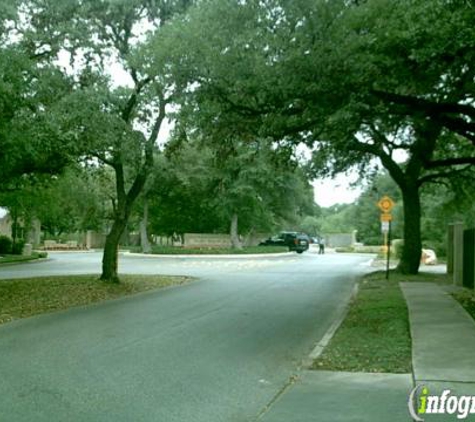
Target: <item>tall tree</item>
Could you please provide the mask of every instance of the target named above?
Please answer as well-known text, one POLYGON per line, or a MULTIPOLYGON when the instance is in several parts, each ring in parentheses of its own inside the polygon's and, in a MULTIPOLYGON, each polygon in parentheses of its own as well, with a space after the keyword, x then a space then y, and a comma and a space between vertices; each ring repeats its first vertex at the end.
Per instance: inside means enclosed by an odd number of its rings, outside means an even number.
POLYGON ((166 113, 166 107, 172 100, 173 91, 179 87, 168 76, 166 69, 166 55, 153 62, 148 58, 151 34, 155 35, 153 48, 158 49, 157 40, 161 29, 174 14, 182 12, 190 2, 185 0, 158 2, 146 0, 118 1, 71 0, 65 3, 55 0, 41 1, 31 0, 23 2, 27 5, 32 26, 41 27, 46 35, 49 29, 55 34, 64 34, 56 43, 50 42, 47 48, 35 47, 39 55, 44 51, 49 55, 66 57, 70 64, 55 63, 74 78, 74 88, 71 94, 59 102, 52 119, 65 138, 80 145, 83 159, 111 167, 114 171, 116 196, 114 203, 114 218, 106 240, 103 257, 101 280, 118 283, 118 245, 135 203, 152 169, 158 134, 166 113), (52 17, 68 14, 70 25, 56 27, 52 17))
POLYGON ((374 158, 378 159, 401 189, 404 206, 404 236, 406 240, 399 268, 403 273, 417 273, 421 251, 420 221, 421 217, 420 188, 426 183, 469 170, 475 159, 475 154, 467 140, 469 133, 464 133, 465 140, 460 138, 445 120, 437 122, 428 118, 427 111, 415 112, 416 108, 401 110, 401 103, 394 100, 399 95, 415 100, 428 99, 431 103, 455 105, 459 113, 446 109, 445 114, 438 111, 437 116, 457 118, 460 125, 469 118, 469 107, 473 101, 472 49, 474 14, 469 2, 368 0, 364 2, 316 1, 224 2, 217 0, 195 15, 195 25, 202 24, 201 30, 192 24, 194 39, 190 43, 197 51, 186 56, 189 60, 184 67, 195 77, 194 93, 197 102, 214 111, 210 119, 224 130, 235 122, 241 122, 243 129, 292 143, 302 142, 315 147, 315 175, 334 174, 356 166, 363 175, 374 166, 374 158), (445 42, 449 34, 454 50, 445 42), (466 54, 455 56, 457 50, 466 54), (225 28, 218 22, 227 21, 225 28))

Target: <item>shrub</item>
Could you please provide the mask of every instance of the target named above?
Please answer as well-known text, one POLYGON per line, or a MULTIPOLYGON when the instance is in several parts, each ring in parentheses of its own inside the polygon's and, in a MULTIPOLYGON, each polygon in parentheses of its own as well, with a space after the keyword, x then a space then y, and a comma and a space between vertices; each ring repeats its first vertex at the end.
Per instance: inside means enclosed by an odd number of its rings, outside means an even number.
POLYGON ((0 235, 0 254, 10 254, 12 250, 12 241, 8 236, 0 235))
POLYGON ((394 255, 397 259, 401 259, 402 255, 402 252, 404 244, 404 240, 402 239, 393 239, 391 243, 392 251, 393 257, 394 255))
POLYGON ((11 253, 15 255, 20 255, 23 253, 23 249, 25 244, 25 241, 23 240, 18 240, 12 245, 11 249, 11 253))
POLYGON ((447 252, 446 248, 445 241, 435 240, 428 240, 423 242, 423 248, 426 249, 431 249, 435 251, 437 257, 445 257, 447 256, 447 252))

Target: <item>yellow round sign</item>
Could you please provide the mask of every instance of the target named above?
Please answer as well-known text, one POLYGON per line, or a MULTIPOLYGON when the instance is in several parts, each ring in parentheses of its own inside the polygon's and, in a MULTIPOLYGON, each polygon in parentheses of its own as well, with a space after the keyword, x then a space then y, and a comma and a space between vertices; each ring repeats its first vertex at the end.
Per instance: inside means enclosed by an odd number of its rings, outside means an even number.
POLYGON ((393 200, 389 197, 388 196, 384 196, 383 199, 382 197, 378 203, 378 206, 382 212, 387 213, 388 213, 391 211, 395 204, 393 200))

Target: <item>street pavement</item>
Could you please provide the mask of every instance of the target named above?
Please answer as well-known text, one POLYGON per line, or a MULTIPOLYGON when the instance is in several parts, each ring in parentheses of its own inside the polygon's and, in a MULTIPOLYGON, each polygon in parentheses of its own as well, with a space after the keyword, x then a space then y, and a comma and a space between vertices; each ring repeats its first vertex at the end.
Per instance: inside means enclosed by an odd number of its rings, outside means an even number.
MULTIPOLYGON (((102 304, 11 322, 0 327, 0 421, 86 421, 241 422, 256 420, 299 376, 302 362, 340 314, 351 295, 355 278, 367 270, 368 256, 330 254, 322 256, 307 253, 270 257, 244 258, 156 258, 121 255, 120 272, 127 273, 192 275, 201 279, 188 285, 139 295, 102 304)), ((47 262, 0 267, 0 278, 68 274, 99 273, 101 256, 97 253, 51 253, 47 262)))

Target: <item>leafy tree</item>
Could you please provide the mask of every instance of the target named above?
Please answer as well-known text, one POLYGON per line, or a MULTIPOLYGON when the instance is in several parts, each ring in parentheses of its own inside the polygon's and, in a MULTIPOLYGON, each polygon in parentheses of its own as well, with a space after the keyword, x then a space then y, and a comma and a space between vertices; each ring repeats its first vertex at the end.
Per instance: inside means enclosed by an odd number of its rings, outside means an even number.
POLYGON ((246 133, 256 133, 292 143, 304 142, 315 147, 315 175, 333 174, 358 166, 363 176, 374 166, 374 158, 378 159, 401 190, 404 209, 404 248, 399 269, 406 274, 418 272, 421 249, 421 213, 420 188, 426 183, 469 170, 468 165, 475 161, 473 149, 447 122, 456 118, 460 126, 470 118, 472 74, 473 10, 468 2, 444 2, 370 0, 363 2, 333 1, 263 2, 223 2, 218 0, 201 9, 186 22, 194 39, 188 42, 194 48, 179 65, 193 76, 195 101, 211 112, 209 118, 220 131, 235 130, 234 122, 246 133), (401 103, 394 99, 399 95, 418 100, 427 99, 437 111, 432 115, 443 118, 438 124, 428 118, 428 110, 417 113, 415 108, 401 110, 401 103), (402 150, 407 157, 403 163, 396 157, 402 150))
POLYGON ((357 237, 359 241, 369 245, 380 245, 382 241, 380 216, 381 212, 377 206, 379 200, 386 195, 392 198, 395 203, 395 206, 391 213, 393 217, 391 224, 392 238, 401 238, 403 230, 403 211, 401 201, 401 193, 397 186, 388 174, 385 172, 376 175, 354 204, 350 217, 354 223, 354 227, 357 231, 357 237))
POLYGON ((0 196, 0 204, 8 209, 14 218, 22 220, 25 232, 28 232, 33 220, 39 220, 41 227, 50 237, 57 238, 62 235, 90 230, 101 230, 106 226, 106 222, 111 218, 112 211, 111 192, 111 178, 104 174, 103 169, 95 168, 70 167, 59 176, 38 180, 30 184, 23 183, 23 189, 5 193, 0 196))
POLYGON ((103 258, 101 280, 118 283, 118 246, 120 238, 125 229, 135 202, 142 191, 153 166, 155 146, 159 131, 166 114, 166 107, 172 100, 173 90, 179 87, 167 76, 166 61, 152 62, 147 56, 148 35, 158 34, 167 21, 176 13, 182 12, 189 2, 182 0, 170 2, 152 2, 147 0, 119 1, 70 0, 64 3, 56 0, 42 1, 31 0, 22 2, 30 13, 31 18, 26 30, 31 29, 38 34, 33 48, 39 56, 43 51, 48 56, 57 57, 60 52, 67 55, 72 66, 73 89, 70 94, 57 103, 49 121, 61 134, 66 142, 77 143, 84 161, 98 162, 113 169, 115 177, 114 219, 106 240, 103 258), (128 80, 121 84, 113 83, 108 69, 113 63, 128 80), (69 24, 60 25, 64 16, 68 16, 69 24), (56 36, 47 38, 50 32, 56 36))
POLYGON ((240 247, 238 235, 255 231, 268 231, 280 225, 284 220, 291 221, 301 220, 301 214, 312 211, 313 194, 301 169, 295 166, 289 166, 287 161, 280 162, 270 144, 263 141, 243 143, 237 140, 218 142, 213 142, 210 138, 202 139, 195 134, 185 140, 176 138, 167 146, 165 153, 158 162, 156 174, 151 185, 149 200, 151 207, 150 218, 154 232, 167 234, 191 232, 220 232, 233 230, 234 243, 235 247, 240 247))
POLYGON ((321 226, 322 226, 321 222, 317 217, 313 216, 305 216, 302 220, 299 226, 300 231, 304 232, 310 236, 314 237, 318 236, 321 232, 321 226))
POLYGON ((156 234, 171 236, 175 234, 183 234, 187 232, 219 232, 223 230, 222 222, 210 200, 211 196, 212 177, 211 170, 211 155, 210 150, 186 143, 172 152, 174 144, 170 143, 167 147, 165 154, 158 157, 153 175, 150 181, 150 188, 147 193, 149 205, 149 218, 151 231, 156 234))
POLYGON ((12 191, 20 188, 25 180, 34 180, 36 175, 55 175, 75 158, 76 146, 65 141, 49 117, 53 106, 61 98, 68 94, 70 89, 70 80, 47 61, 40 57, 34 57, 20 44, 11 43, 5 33, 0 35, 0 176, 1 182, 0 191, 12 191))

